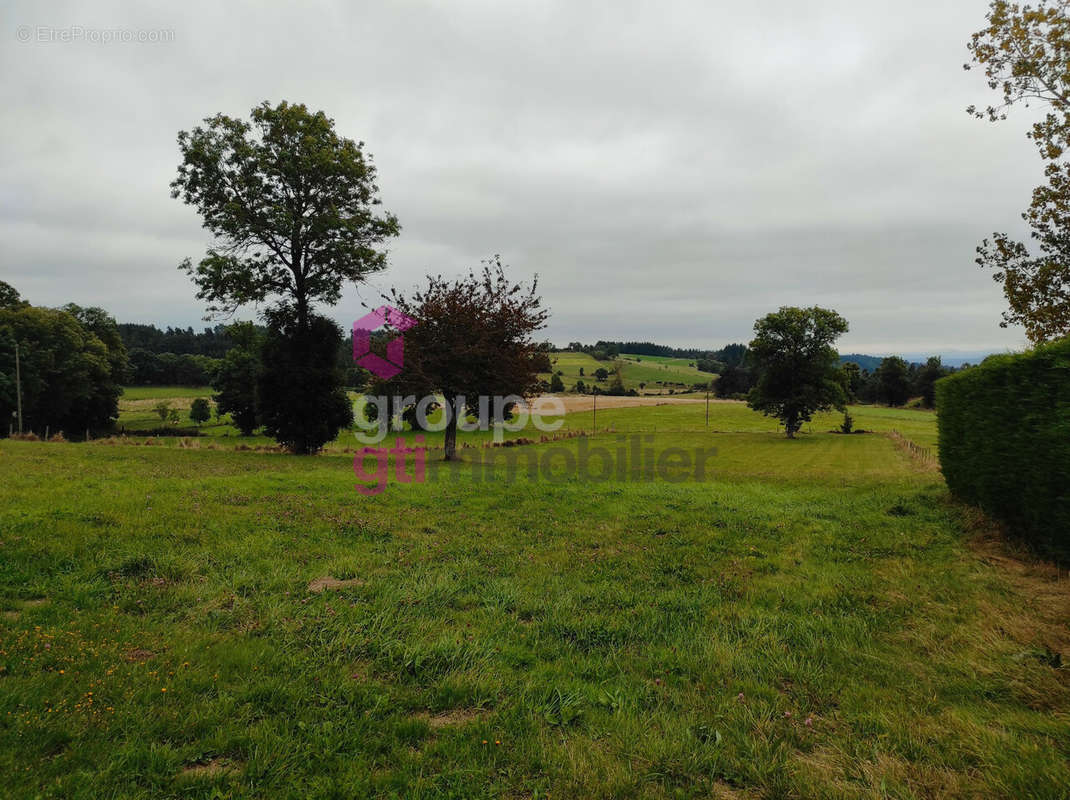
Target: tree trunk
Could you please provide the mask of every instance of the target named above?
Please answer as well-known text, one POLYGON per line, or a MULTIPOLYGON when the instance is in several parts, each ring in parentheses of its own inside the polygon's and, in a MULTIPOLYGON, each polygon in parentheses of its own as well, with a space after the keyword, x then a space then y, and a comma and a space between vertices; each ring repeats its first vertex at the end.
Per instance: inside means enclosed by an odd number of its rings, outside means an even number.
POLYGON ((794 439, 796 430, 800 427, 797 417, 793 414, 789 414, 784 421, 787 438, 794 439))
POLYGON ((296 299, 297 325, 299 336, 308 330, 308 303, 304 294, 300 294, 296 299))
MULTIPOLYGON (((457 426, 458 422, 456 413, 450 413, 450 414, 444 433, 444 460, 449 461, 457 460, 456 451, 457 426)), ((452 403, 450 403, 450 411, 452 412, 452 403)))

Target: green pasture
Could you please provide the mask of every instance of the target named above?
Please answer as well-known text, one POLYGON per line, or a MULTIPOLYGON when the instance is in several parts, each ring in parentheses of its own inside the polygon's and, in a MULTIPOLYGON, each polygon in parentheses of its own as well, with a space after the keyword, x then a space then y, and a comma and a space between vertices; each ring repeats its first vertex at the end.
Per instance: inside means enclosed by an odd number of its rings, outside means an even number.
MULTIPOLYGON (((606 382, 598 385, 607 386, 611 380, 617 363, 621 366, 624 385, 628 389, 635 389, 645 394, 667 394, 672 387, 675 395, 690 389, 693 384, 700 383, 708 384, 715 376, 688 366, 689 361, 685 359, 658 359, 654 357, 622 355, 617 360, 599 361, 589 354, 555 350, 550 356, 554 372, 560 371, 567 391, 571 391, 578 380, 582 380, 588 387, 594 384, 596 371, 600 368, 606 369, 611 376, 606 382), (641 390, 640 383, 646 384, 641 390), (674 384, 684 384, 684 388, 674 384), (584 374, 579 374, 582 367, 584 374)), ((549 382, 550 373, 545 373, 539 377, 549 382)))
MULTIPOLYGON (((591 410, 576 410, 564 416, 560 432, 650 432, 731 432, 774 433, 782 430, 777 421, 752 411, 743 402, 710 400, 708 420, 706 402, 623 408, 606 408, 607 398, 601 398, 602 406, 595 411, 595 397, 586 397, 591 410)), ((189 407, 194 397, 212 397, 208 388, 177 391, 171 387, 151 387, 157 390, 145 398, 128 388, 120 400, 119 427, 128 431, 151 430, 167 426, 189 435, 197 434, 204 445, 215 443, 221 446, 271 446, 274 442, 265 436, 242 437, 227 415, 196 426, 188 418, 189 407), (153 406, 162 399, 180 411, 181 421, 176 425, 163 425, 153 406)), ((884 434, 895 430, 920 445, 935 450, 937 441, 935 412, 921 409, 896 409, 879 406, 850 406, 849 413, 853 416, 855 429, 884 434)), ((805 434, 820 434, 839 429, 843 415, 837 411, 819 414, 802 429, 805 434)), ((364 446, 365 440, 357 438, 354 431, 343 431, 327 450, 336 450, 364 446)), ((460 432, 457 440, 462 444, 479 445, 493 438, 493 433, 488 431, 460 432)), ((543 434, 529 428, 519 431, 502 431, 500 439, 541 438, 543 434)), ((391 445, 399 436, 409 445, 415 444, 415 433, 407 431, 399 434, 391 433, 386 441, 391 445)), ((440 447, 442 433, 422 433, 422 442, 433 447, 440 447)), ((160 444, 174 446, 180 439, 176 437, 160 438, 160 444)), ((360 405, 359 395, 351 393, 354 404, 360 405)))
MULTIPOLYGON (((600 431, 607 427, 620 431, 711 431, 784 432, 776 418, 767 417, 752 410, 742 401, 719 401, 711 399, 708 405, 709 413, 707 427, 707 406, 705 402, 659 405, 652 414, 650 407, 612 408, 596 408, 592 397, 589 410, 576 410, 566 416, 566 429, 592 430, 594 423, 600 431)), ((900 409, 867 405, 848 406, 856 430, 885 433, 895 430, 922 446, 935 448, 937 442, 936 415, 933 411, 921 409, 900 409)), ((842 412, 832 411, 816 414, 811 422, 803 425, 803 434, 824 433, 839 429, 843 421, 842 412)))
POLYGON ((121 397, 121 401, 153 400, 177 398, 187 398, 210 397, 215 391, 210 387, 164 386, 129 386, 124 388, 121 397))
MULTIPOLYGON (((976 542, 983 520, 950 500, 939 474, 879 434, 845 436, 816 431, 789 442, 769 422, 738 404, 716 404, 710 431, 694 421, 703 406, 620 409, 599 435, 509 448, 464 447, 460 469, 435 471, 426 483, 389 481, 377 496, 357 492, 352 453, 306 457, 206 449, 149 446, 0 441, 0 769, 5 777, 0 795, 15 798, 423 797, 432 798, 1063 798, 1070 781, 1070 690, 1059 648, 1068 638, 1057 582, 1033 581, 976 542), (677 465, 650 479, 629 448, 633 441, 653 454, 714 449, 702 477, 677 465), (559 471, 584 448, 624 449, 625 468, 605 481, 559 471), (531 476, 522 466, 533 456, 551 469, 531 476)), ((933 415, 859 408, 861 426, 933 431, 933 415)))

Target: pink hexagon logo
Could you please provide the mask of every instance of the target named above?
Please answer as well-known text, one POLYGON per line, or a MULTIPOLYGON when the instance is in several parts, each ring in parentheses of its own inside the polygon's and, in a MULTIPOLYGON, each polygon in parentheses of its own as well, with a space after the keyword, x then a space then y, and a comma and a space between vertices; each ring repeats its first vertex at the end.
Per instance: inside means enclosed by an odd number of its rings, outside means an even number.
POLYGON ((388 324, 394 329, 402 333, 417 324, 417 321, 395 308, 383 305, 353 323, 353 358, 356 363, 380 378, 387 380, 399 374, 403 368, 404 354, 404 340, 402 336, 397 336, 387 344, 385 359, 371 351, 371 333, 378 328, 388 324))

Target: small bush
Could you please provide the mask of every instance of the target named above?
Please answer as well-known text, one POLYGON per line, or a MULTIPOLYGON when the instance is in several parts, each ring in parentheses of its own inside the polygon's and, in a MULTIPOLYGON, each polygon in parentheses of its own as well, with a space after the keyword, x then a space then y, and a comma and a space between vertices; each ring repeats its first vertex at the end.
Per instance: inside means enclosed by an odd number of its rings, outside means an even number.
POLYGON ((990 357, 979 365, 936 382, 940 461, 946 481, 953 494, 1007 523, 1014 532, 1043 549, 1070 552, 1070 337, 1019 355, 990 357))
POLYGON ((211 408, 207 398, 197 398, 192 402, 189 417, 194 423, 199 425, 209 420, 211 416, 211 408))

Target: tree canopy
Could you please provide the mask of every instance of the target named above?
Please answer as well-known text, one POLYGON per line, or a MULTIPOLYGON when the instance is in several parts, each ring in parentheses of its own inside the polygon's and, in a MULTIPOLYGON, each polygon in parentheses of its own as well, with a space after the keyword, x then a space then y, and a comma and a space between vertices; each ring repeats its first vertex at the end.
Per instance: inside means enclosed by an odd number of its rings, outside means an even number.
POLYGON ((0 309, 0 388, 0 417, 3 421, 5 434, 17 406, 15 375, 15 344, 19 345, 19 361, 22 389, 23 429, 39 433, 64 431, 75 436, 89 430, 109 429, 117 417, 122 375, 114 372, 122 369, 126 358, 122 343, 108 335, 116 323, 100 309, 81 309, 74 305, 65 310, 36 307, 20 301, 0 309), (93 331, 94 327, 104 335, 105 341, 93 331))
POLYGON ((29 304, 21 298, 19 292, 9 284, 0 280, 0 309, 16 310, 29 304))
MULTIPOLYGON (((478 397, 532 396, 540 390, 538 374, 552 369, 544 347, 533 340, 534 333, 544 327, 548 315, 537 292, 537 280, 527 285, 508 280, 498 255, 483 263, 482 270, 452 281, 439 276, 429 276, 427 287, 407 297, 395 290, 389 302, 418 323, 405 332, 405 363, 403 372, 391 381, 392 386, 417 397, 440 393, 451 407, 463 396, 474 413, 478 397)), ((445 459, 453 460, 456 450, 457 416, 452 414, 445 430, 445 459)))
POLYGON ((836 312, 815 306, 810 308, 782 307, 755 322, 755 337, 749 345, 751 356, 759 368, 757 383, 747 396, 750 407, 767 415, 778 417, 784 425, 787 437, 792 439, 803 423, 809 421, 815 412, 844 405, 845 395, 840 376, 838 353, 833 345, 836 339, 848 330, 848 323, 836 312))
POLYGON ((1001 100, 982 109, 970 106, 968 112, 983 120, 1005 120, 1008 109, 1017 104, 1040 103, 1047 111, 1028 133, 1045 163, 1046 184, 1034 189, 1031 205, 1022 216, 1030 228, 1035 250, 1003 233, 995 233, 978 247, 978 265, 993 270, 993 279, 1002 284, 1009 308, 1003 315, 1001 326, 1022 325, 1031 342, 1039 342, 1070 334, 1070 164, 1064 158, 1070 142, 1070 15, 1065 0, 1051 0, 1032 6, 996 0, 990 4, 987 27, 973 34, 967 46, 975 64, 983 69, 989 87, 1000 92, 1001 100))
POLYGON ((386 253, 379 247, 400 231, 395 215, 376 212, 380 203, 374 165, 361 144, 337 135, 333 121, 322 112, 311 113, 303 104, 263 103, 252 110, 249 122, 219 114, 205 120, 203 125, 177 135, 182 161, 171 187, 172 195, 195 207, 218 242, 196 266, 188 258, 182 265, 198 287, 198 298, 209 302, 210 312, 229 313, 244 304, 272 301, 294 312, 298 329, 306 328, 314 302, 337 303, 346 282, 356 282, 385 267, 386 253))
POLYGON ((875 374, 878 390, 878 396, 881 401, 891 406, 903 406, 909 398, 912 386, 909 366, 903 358, 896 356, 891 356, 883 359, 875 374))

